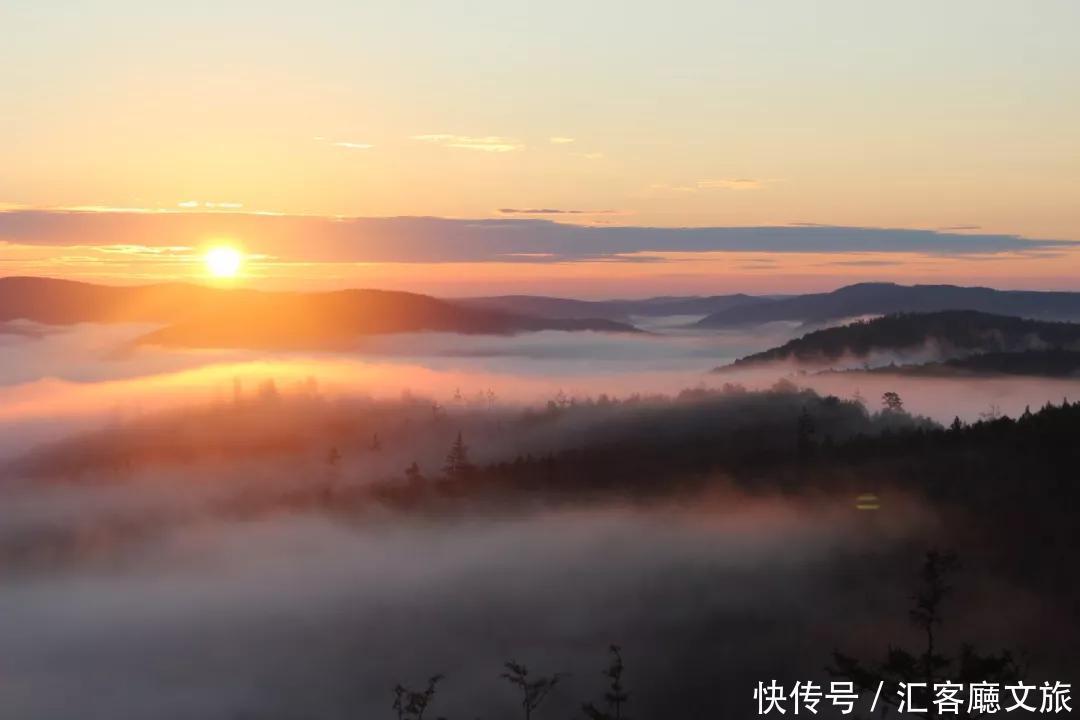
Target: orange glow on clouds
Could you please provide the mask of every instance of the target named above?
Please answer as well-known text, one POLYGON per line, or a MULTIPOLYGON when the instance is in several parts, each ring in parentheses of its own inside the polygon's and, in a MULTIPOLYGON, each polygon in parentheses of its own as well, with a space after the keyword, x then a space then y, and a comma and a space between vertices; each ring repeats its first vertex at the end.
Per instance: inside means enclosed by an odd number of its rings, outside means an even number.
POLYGON ((257 253, 242 253, 231 246, 214 248, 202 255, 195 247, 93 246, 35 246, 0 244, 0 275, 38 275, 116 284, 197 281, 208 274, 222 280, 241 273, 252 286, 268 289, 328 290, 360 287, 404 290, 441 295, 477 295, 507 293, 561 294, 585 297, 605 297, 738 292, 781 293, 823 290, 866 280, 918 283, 984 284, 1002 288, 1075 289, 1080 272, 1080 249, 1055 251, 1052 255, 1034 252, 970 256, 948 256, 912 253, 754 253, 750 252, 650 253, 630 257, 642 261, 512 262, 337 262, 279 258, 257 253))

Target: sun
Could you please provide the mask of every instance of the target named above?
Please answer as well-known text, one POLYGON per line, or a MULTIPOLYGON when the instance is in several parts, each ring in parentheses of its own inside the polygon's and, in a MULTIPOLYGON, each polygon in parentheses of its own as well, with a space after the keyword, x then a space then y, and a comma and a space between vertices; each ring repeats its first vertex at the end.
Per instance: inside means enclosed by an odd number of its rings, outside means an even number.
POLYGON ((205 255, 205 261, 208 272, 213 276, 219 278, 231 278, 237 275, 243 263, 243 254, 234 247, 226 246, 216 246, 209 249, 205 255))

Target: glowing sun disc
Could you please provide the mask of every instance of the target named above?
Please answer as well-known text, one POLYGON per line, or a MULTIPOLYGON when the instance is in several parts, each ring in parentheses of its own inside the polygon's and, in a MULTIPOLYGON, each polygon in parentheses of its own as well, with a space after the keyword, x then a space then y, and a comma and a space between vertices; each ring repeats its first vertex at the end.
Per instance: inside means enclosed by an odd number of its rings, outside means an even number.
POLYGON ((237 249, 225 246, 211 248, 205 255, 205 261, 208 272, 214 277, 225 278, 235 277, 239 271, 243 261, 243 256, 237 249))

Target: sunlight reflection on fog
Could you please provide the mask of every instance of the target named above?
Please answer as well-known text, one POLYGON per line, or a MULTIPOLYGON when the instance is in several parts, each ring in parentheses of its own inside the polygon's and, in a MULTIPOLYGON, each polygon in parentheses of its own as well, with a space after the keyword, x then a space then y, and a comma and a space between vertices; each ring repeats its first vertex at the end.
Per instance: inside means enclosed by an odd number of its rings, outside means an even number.
MULTIPOLYGON (((660 334, 625 335, 594 333, 543 332, 513 336, 467 336, 439 333, 406 334, 364 338, 352 353, 261 353, 233 350, 173 350, 133 345, 147 327, 81 325, 63 329, 23 326, 22 334, 0 333, 0 452, 6 453, 38 440, 54 437, 101 422, 132 418, 146 412, 229 398, 236 380, 249 389, 271 378, 284 389, 313 377, 325 393, 396 397, 406 391, 444 402, 459 390, 466 397, 491 390, 501 402, 542 404, 559 392, 572 396, 643 393, 675 393, 690 386, 718 387, 730 381, 752 387, 768 387, 791 370, 777 367, 712 376, 708 371, 733 359, 786 341, 796 330, 789 325, 775 325, 751 331, 700 335, 669 329, 660 334)), ((873 408, 886 389, 901 393, 909 410, 947 423, 956 415, 971 421, 994 406, 1007 415, 1080 394, 1077 380, 1020 378, 944 379, 849 373, 826 375, 790 375, 797 384, 847 398, 860 393, 873 408)))

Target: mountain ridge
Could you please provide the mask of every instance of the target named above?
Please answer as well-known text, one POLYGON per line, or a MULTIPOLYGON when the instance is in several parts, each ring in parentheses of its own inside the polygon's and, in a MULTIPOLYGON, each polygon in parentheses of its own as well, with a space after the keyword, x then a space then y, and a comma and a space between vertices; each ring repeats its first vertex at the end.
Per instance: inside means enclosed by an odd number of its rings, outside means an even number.
POLYGON ((742 369, 775 363, 788 362, 810 367, 835 369, 837 364, 864 363, 868 365, 883 358, 896 362, 918 364, 947 361, 992 353, 1014 353, 1036 350, 1080 351, 1080 324, 1032 320, 968 310, 953 310, 930 313, 899 313, 811 332, 768 350, 743 357, 718 370, 742 369))
POLYGON ((932 312, 948 310, 969 310, 1034 319, 1063 321, 1080 320, 1080 292, 1054 291, 1002 290, 984 287, 967 287, 952 285, 901 285, 893 283, 868 282, 844 286, 830 292, 808 294, 757 305, 730 308, 710 315, 690 326, 699 329, 722 329, 770 322, 793 321, 811 325, 864 316, 909 312, 932 312))
POLYGON ((624 322, 629 322, 632 317, 654 317, 688 315, 707 315, 736 307, 774 302, 771 298, 740 293, 722 295, 696 296, 661 296, 638 299, 586 300, 538 295, 506 295, 459 298, 452 301, 464 306, 553 318, 571 319, 600 318, 624 322))
POLYGON ((78 323, 157 323, 165 326, 140 337, 138 343, 185 347, 227 347, 257 349, 338 349, 348 347, 361 336, 407 332, 436 331, 470 334, 508 334, 546 330, 621 332, 640 332, 632 326, 605 319, 553 319, 462 307, 430 296, 399 291, 361 289, 320 292, 276 292, 239 288, 218 288, 186 283, 174 283, 133 286, 108 286, 77 281, 34 277, 0 277, 0 322, 24 319, 48 325, 68 325, 78 323))

